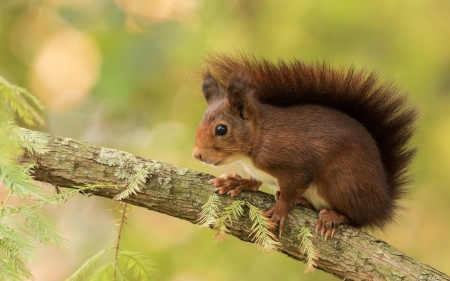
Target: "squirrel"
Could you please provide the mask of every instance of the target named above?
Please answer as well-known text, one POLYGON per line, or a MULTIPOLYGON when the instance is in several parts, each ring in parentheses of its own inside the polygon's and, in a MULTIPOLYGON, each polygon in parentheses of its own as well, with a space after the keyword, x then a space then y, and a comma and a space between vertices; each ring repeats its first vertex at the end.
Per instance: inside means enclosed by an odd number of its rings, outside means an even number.
POLYGON ((246 190, 258 190, 263 181, 276 190, 276 204, 264 214, 279 227, 280 236, 283 231, 287 214, 297 204, 319 211, 319 216, 315 229, 327 238, 334 236, 340 223, 356 227, 383 228, 394 219, 395 211, 399 209, 398 200, 406 192, 405 187, 411 180, 407 173, 408 166, 417 150, 408 144, 414 133, 414 122, 417 117, 417 110, 409 103, 407 95, 391 84, 380 82, 376 73, 349 67, 332 68, 327 62, 316 62, 309 65, 298 60, 275 63, 242 53, 235 55, 221 53, 209 55, 205 60, 206 66, 203 76, 202 91, 208 106, 198 127, 192 154, 198 160, 215 166, 236 162, 240 163, 251 176, 247 180, 236 174, 227 174, 211 181, 219 194, 229 194, 233 197, 246 190))

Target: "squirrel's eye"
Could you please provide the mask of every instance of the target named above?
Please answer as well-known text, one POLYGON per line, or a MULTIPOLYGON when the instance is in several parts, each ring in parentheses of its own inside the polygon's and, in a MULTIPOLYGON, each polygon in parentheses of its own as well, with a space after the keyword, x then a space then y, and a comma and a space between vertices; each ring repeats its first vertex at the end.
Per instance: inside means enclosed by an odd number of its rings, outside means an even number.
POLYGON ((217 125, 215 129, 215 135, 218 136, 222 136, 226 134, 228 130, 227 127, 228 126, 222 125, 217 125))

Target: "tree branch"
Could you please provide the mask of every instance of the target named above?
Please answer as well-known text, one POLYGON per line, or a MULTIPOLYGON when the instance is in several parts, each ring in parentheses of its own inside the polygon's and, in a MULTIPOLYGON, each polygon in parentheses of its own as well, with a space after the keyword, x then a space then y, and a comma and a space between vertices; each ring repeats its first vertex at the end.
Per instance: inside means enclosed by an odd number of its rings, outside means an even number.
MULTIPOLYGON (((44 133, 49 140, 48 147, 49 151, 38 156, 25 153, 18 161, 23 164, 36 163, 33 176, 36 180, 52 184, 60 187, 75 188, 89 184, 112 184, 124 188, 99 188, 90 190, 91 194, 112 199, 129 185, 129 178, 144 166, 148 170, 145 185, 140 187, 140 191, 123 200, 131 204, 183 219, 195 224, 202 207, 215 188, 207 182, 214 176, 164 163, 139 157, 128 153, 108 148, 97 147, 87 143, 44 133)), ((319 254, 316 267, 344 280, 450 280, 449 276, 423 263, 408 256, 386 243, 352 227, 341 226, 334 239, 326 241, 317 235, 311 239, 319 254)), ((282 244, 280 251, 295 259, 302 261, 306 258, 300 250, 297 236, 301 227, 306 226, 313 232, 318 217, 316 212, 298 207, 289 214, 283 234, 280 240, 282 244)), ((236 199, 245 200, 261 209, 269 209, 274 203, 274 196, 261 192, 244 192, 236 199)), ((230 234, 246 242, 251 242, 249 235, 252 224, 247 214, 229 227, 230 234)), ((219 196, 224 206, 228 205, 234 200, 228 196, 219 196)))

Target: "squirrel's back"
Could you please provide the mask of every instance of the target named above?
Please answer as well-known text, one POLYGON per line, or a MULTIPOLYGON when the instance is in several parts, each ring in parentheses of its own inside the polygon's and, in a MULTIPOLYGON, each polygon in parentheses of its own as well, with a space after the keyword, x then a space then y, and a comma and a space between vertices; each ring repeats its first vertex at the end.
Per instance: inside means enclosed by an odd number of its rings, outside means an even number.
POLYGON ((282 107, 298 104, 318 104, 336 109, 350 116, 362 124, 376 142, 387 178, 391 199, 398 199, 404 192, 403 188, 409 181, 407 173, 407 168, 415 153, 415 149, 411 148, 408 144, 414 132, 413 124, 417 116, 417 111, 409 105, 406 95, 401 93, 399 89, 390 84, 382 83, 378 80, 376 73, 351 68, 332 68, 326 63, 317 63, 310 65, 297 61, 272 63, 266 60, 258 60, 254 57, 241 54, 234 56, 223 54, 209 55, 206 60, 207 68, 218 81, 222 88, 226 88, 231 78, 235 76, 246 77, 254 95, 261 103, 282 107))

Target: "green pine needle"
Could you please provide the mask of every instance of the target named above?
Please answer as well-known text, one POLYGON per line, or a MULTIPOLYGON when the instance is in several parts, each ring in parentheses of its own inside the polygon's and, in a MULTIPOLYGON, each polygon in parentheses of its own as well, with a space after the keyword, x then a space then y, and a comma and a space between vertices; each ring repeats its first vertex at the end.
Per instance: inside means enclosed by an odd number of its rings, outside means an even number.
POLYGON ((13 85, 8 82, 2 77, 0 75, 0 96, 3 100, 13 112, 17 114, 20 119, 26 124, 31 126, 40 125, 46 125, 41 113, 44 107, 43 103, 36 97, 28 92, 26 89, 13 85))
POLYGON ((213 239, 220 242, 224 242, 226 239, 227 235, 230 231, 229 230, 226 226, 225 224, 220 224, 222 225, 218 225, 214 226, 215 231, 216 231, 214 235, 213 239))
POLYGON ((246 204, 249 208, 250 219, 254 222, 253 223, 251 230, 250 236, 253 236, 252 240, 264 251, 271 251, 280 249, 281 243, 277 239, 274 233, 272 232, 275 228, 274 222, 271 222, 269 218, 265 216, 261 210, 251 204, 247 202, 246 204))
MULTIPOLYGON (((121 218, 118 224, 120 226, 116 244, 114 246, 104 249, 86 261, 67 281, 85 280, 96 281, 111 280, 116 281, 127 280, 126 275, 132 275, 134 280, 153 280, 154 265, 147 256, 141 253, 126 251, 120 251, 120 239, 124 224, 129 210, 130 210, 125 202, 121 211, 115 210, 122 213, 121 218), (97 268, 92 275, 86 278, 87 273, 90 268, 94 266, 100 257, 111 250, 115 251, 114 261, 97 268)), ((103 186, 95 186, 96 189, 103 186)))
POLYGON ((39 208, 46 204, 56 204, 61 202, 61 200, 66 200, 71 197, 81 192, 85 192, 92 189, 105 188, 117 188, 116 185, 108 184, 87 184, 83 186, 76 187, 72 189, 68 189, 52 196, 48 197, 46 201, 39 201, 32 205, 24 205, 12 207, 8 207, 8 214, 17 214, 27 210, 32 209, 39 208))
MULTIPOLYGON (((24 149, 33 154, 47 153, 47 138, 42 134, 17 127, 14 122, 14 115, 27 125, 44 125, 45 123, 40 113, 43 107, 42 103, 25 89, 12 85, 0 76, 0 187, 6 191, 7 196, 0 204, 0 280, 31 280, 33 277, 27 265, 35 256, 36 249, 35 242, 38 241, 47 245, 55 245, 61 248, 65 248, 65 243, 55 223, 46 215, 37 209, 43 205, 60 201, 63 195, 48 196, 40 186, 36 185, 30 174, 34 166, 30 164, 27 168, 17 164, 16 159, 23 154, 24 149), (23 203, 17 206, 11 206, 9 200, 14 197, 35 202, 34 206, 23 203)), ((78 189, 72 193, 79 193, 78 189)))
POLYGON ((214 228, 216 231, 214 238, 215 239, 219 241, 224 241, 226 237, 226 234, 230 232, 229 231, 226 225, 227 221, 231 226, 232 224, 232 218, 233 216, 236 220, 237 219, 243 215, 243 210, 242 205, 244 205, 246 201, 240 200, 236 201, 235 201, 228 206, 224 208, 224 210, 219 216, 214 226, 214 228))
POLYGON ((62 236, 57 226, 53 220, 48 216, 44 213, 38 210, 32 209, 24 209, 19 215, 23 222, 23 225, 28 232, 36 239, 41 243, 45 245, 55 245, 59 248, 63 249, 67 248, 66 241, 62 236))
MULTIPOLYGON (((36 250, 35 241, 36 240, 46 245, 55 245, 60 248, 66 248, 65 241, 62 237, 57 226, 50 217, 37 209, 45 204, 55 203, 74 194, 93 187, 89 186, 63 192, 52 197, 47 201, 39 201, 33 205, 10 206, 6 205, 8 197, 0 208, 0 280, 28 280, 33 278, 27 266, 28 262, 34 259, 36 250)), ((94 185, 97 189, 100 186, 94 185)), ((13 194, 12 190, 9 194, 13 194)))
POLYGON ((48 138, 44 134, 34 131, 16 127, 16 134, 17 134, 19 138, 17 139, 21 146, 25 148, 26 150, 32 154, 43 154, 49 151, 47 146, 48 142, 48 138))
POLYGON ((200 226, 201 227, 210 227, 215 225, 217 221, 219 209, 221 205, 220 200, 217 194, 214 193, 209 197, 207 202, 202 206, 202 211, 199 215, 197 222, 200 226))
POLYGON ((45 201, 49 200, 48 199, 43 189, 35 184, 30 176, 30 172, 33 168, 33 164, 25 168, 17 164, 13 164, 6 166, 0 166, 0 183, 8 190, 14 195, 20 197, 33 197, 45 201))
MULTIPOLYGON (((107 248, 102 250, 84 262, 82 266, 65 281, 68 281, 85 280, 84 278, 90 267, 91 267, 96 264, 99 258, 106 253, 110 251, 115 249, 115 247, 109 247, 107 248)), ((100 280, 102 279, 98 279, 96 280, 100 280)), ((110 268, 113 269, 113 267, 110 268)))
POLYGON ((296 238, 300 239, 300 252, 304 253, 306 256, 305 261, 304 261, 306 265, 305 273, 314 271, 315 267, 317 266, 316 262, 319 258, 319 254, 315 248, 312 242, 309 238, 314 237, 310 230, 307 227, 303 226, 300 230, 299 234, 296 238))
POLYGON ((27 279, 32 279, 33 277, 28 269, 25 264, 23 264, 23 268, 18 268, 18 265, 14 266, 10 263, 9 262, 9 257, 7 257, 3 256, 1 252, 0 255, 0 280, 18 281, 22 281, 26 278, 27 279))
POLYGON ((215 231, 214 239, 218 241, 225 241, 226 237, 229 232, 227 225, 232 225, 233 219, 237 220, 244 215, 243 205, 248 206, 250 218, 253 222, 250 234, 252 241, 259 246, 259 248, 265 251, 277 250, 281 245, 272 231, 275 226, 270 220, 270 219, 264 216, 263 212, 256 207, 242 200, 235 201, 228 206, 219 214, 218 213, 221 206, 220 200, 218 195, 214 194, 209 197, 207 202, 202 206, 202 210, 197 221, 201 227, 213 227, 215 231))
MULTIPOLYGON (((117 185, 111 184, 86 184, 83 186, 77 186, 72 189, 68 189, 53 196, 49 198, 47 202, 44 203, 53 204, 59 203, 62 200, 66 200, 71 197, 81 192, 84 192, 84 194, 89 194, 88 191, 91 190, 96 189, 113 188, 117 189, 117 185)), ((38 204, 32 205, 32 207, 38 207, 43 204, 42 203, 38 204)))
POLYGON ((153 280, 154 278, 155 266, 151 260, 145 255, 143 253, 127 251, 120 251, 119 254, 119 262, 122 268, 128 272, 132 272, 134 280, 153 280))
POLYGON ((120 193, 114 197, 114 200, 122 200, 128 198, 131 194, 135 194, 140 191, 139 185, 144 185, 147 178, 149 174, 149 170, 145 167, 142 165, 138 165, 136 169, 137 170, 135 174, 131 176, 128 180, 128 184, 125 190, 120 193))
POLYGON ((6 166, 15 164, 15 158, 23 153, 23 149, 18 142, 16 137, 12 137, 17 135, 16 131, 17 126, 15 126, 12 117, 9 112, 4 107, 2 110, 2 103, 0 99, 0 153, 0 166, 6 166))
POLYGON ((0 266, 0 280, 23 280, 26 278, 32 278, 31 273, 26 264, 34 258, 35 246, 32 240, 26 234, 11 227, 16 222, 8 220, 10 218, 2 218, 0 226, 0 264, 4 264, 5 267, 0 266), (16 275, 20 278, 15 278, 16 275))
MULTIPOLYGON (((114 264, 112 263, 108 263, 98 268, 87 280, 92 281, 111 281, 114 271, 114 264)), ((123 276, 119 274, 119 278, 116 280, 123 280, 123 276)))

